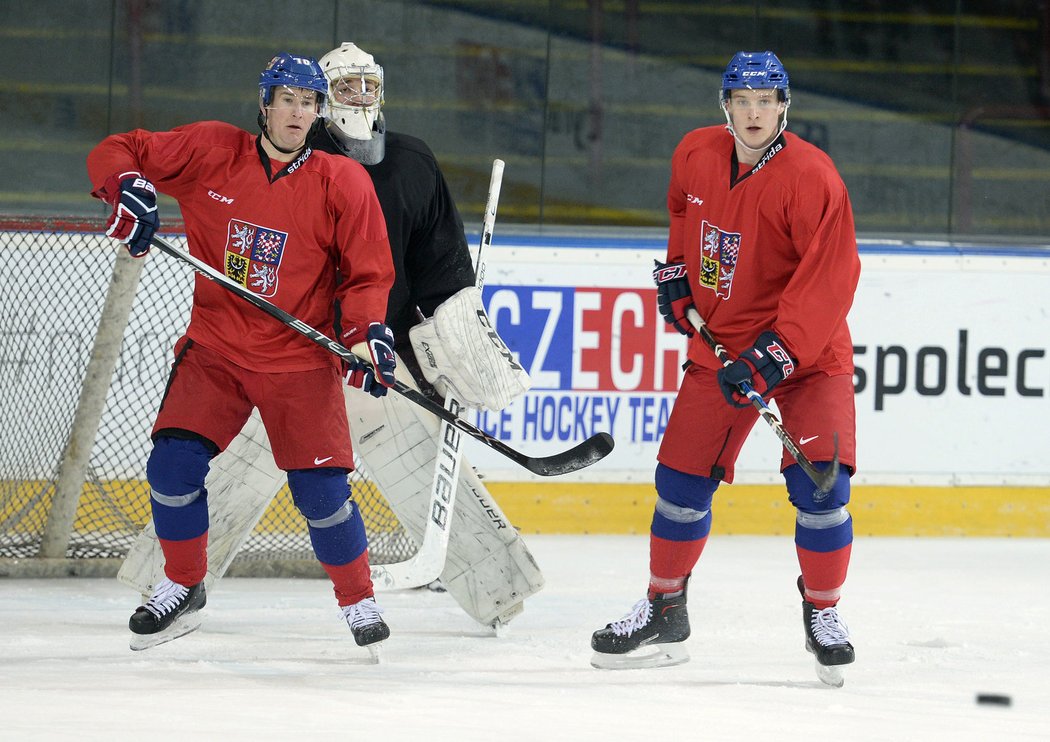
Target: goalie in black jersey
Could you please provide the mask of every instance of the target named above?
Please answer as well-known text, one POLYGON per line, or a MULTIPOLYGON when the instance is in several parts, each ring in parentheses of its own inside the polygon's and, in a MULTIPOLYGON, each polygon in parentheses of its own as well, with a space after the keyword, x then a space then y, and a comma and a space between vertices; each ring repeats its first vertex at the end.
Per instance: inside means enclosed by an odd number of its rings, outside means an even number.
MULTIPOLYGON (((371 55, 347 41, 318 60, 329 82, 329 118, 313 130, 308 144, 326 152, 345 155, 359 162, 371 176, 387 225, 396 279, 389 295, 386 322, 394 332, 401 381, 452 395, 464 406, 499 411, 529 388, 528 374, 492 342, 461 219, 434 154, 421 139, 387 130, 383 112, 384 72, 371 55)), ((524 600, 543 586, 543 576, 524 543, 467 462, 461 464, 441 584, 472 618, 498 629, 522 610, 524 600)), ((355 451, 415 543, 423 541, 438 450, 439 420, 393 394, 379 400, 356 392, 347 407, 355 451)), ((214 507, 252 513, 248 518, 214 515, 209 550, 209 580, 219 579, 283 482, 279 472, 267 471, 266 436, 258 426, 246 429, 213 464, 209 490, 230 489, 230 496, 215 499, 214 507), (253 511, 235 503, 250 491, 260 505, 253 511)), ((141 588, 147 585, 156 547, 147 531, 133 548, 121 571, 122 582, 141 588)))
MULTIPOLYGON (((441 396, 450 393, 464 406, 499 411, 530 388, 528 374, 487 338, 490 328, 481 299, 461 219, 434 154, 423 140, 387 129, 384 113, 384 68, 354 43, 345 42, 319 59, 330 84, 331 108, 324 127, 316 129, 310 145, 327 152, 344 154, 361 163, 370 175, 385 216, 396 278, 389 296, 386 321, 395 333, 395 349, 416 385, 432 385, 441 396)), ((542 588, 543 577, 527 548, 471 467, 462 462, 442 584, 468 614, 485 625, 504 623, 521 611, 524 599, 542 588)), ((355 397, 350 420, 356 450, 401 522, 418 543, 422 537, 437 450, 438 420, 397 398, 376 404, 355 397), (398 446, 379 429, 413 440, 419 435, 431 438, 430 456, 423 462, 396 453, 398 446)))

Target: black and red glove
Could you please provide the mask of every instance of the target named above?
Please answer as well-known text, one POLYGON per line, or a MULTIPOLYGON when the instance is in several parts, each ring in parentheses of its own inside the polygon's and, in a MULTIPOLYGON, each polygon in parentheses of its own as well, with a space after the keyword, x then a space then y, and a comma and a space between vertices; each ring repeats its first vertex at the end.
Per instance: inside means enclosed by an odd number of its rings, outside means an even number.
POLYGON ((683 335, 693 336, 693 328, 686 315, 687 310, 694 306, 685 263, 666 263, 655 261, 656 268, 653 272, 653 278, 657 286, 657 295, 658 307, 665 321, 683 335))
POLYGON ((773 331, 765 331, 759 336, 754 345, 744 351, 736 361, 718 371, 718 381, 724 396, 729 404, 741 408, 749 406, 752 402, 740 391, 739 384, 747 382, 760 396, 765 394, 794 372, 797 362, 790 354, 784 344, 773 331))
POLYGON ((358 361, 348 362, 345 377, 346 383, 378 398, 385 396, 388 389, 396 383, 395 373, 396 357, 393 349, 394 339, 392 331, 384 324, 374 322, 369 325, 364 337, 368 350, 371 367, 358 361))
POLYGON ((95 194, 103 199, 113 207, 113 212, 107 222, 107 235, 125 244, 132 257, 141 257, 149 251, 152 239, 159 225, 156 190, 153 184, 140 173, 132 171, 111 175, 102 188, 95 194))

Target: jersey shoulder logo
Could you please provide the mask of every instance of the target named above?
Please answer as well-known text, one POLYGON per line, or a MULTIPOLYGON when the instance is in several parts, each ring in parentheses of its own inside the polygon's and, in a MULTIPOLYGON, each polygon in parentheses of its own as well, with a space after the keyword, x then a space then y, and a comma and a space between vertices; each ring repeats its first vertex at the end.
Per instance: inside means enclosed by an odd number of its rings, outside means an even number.
POLYGON ((229 223, 224 263, 227 276, 260 296, 271 297, 276 294, 278 282, 278 272, 286 243, 288 233, 239 220, 231 219, 229 223))
POLYGON ((741 234, 724 231, 704 219, 701 226, 700 243, 700 271, 699 282, 700 286, 714 291, 717 297, 728 300, 731 293, 741 241, 741 234))

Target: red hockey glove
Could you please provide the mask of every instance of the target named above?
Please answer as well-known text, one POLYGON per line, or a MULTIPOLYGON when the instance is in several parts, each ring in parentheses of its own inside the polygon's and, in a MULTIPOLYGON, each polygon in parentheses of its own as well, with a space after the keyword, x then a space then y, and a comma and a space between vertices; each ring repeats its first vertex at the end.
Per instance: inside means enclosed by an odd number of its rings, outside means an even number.
POLYGON ((153 184, 139 173, 131 171, 110 176, 103 187, 97 194, 109 203, 114 209, 107 222, 107 235, 116 239, 125 244, 130 254, 135 257, 141 257, 149 251, 152 238, 159 224, 156 190, 153 184))
POLYGON ((356 361, 348 363, 345 378, 347 384, 368 393, 377 398, 385 396, 388 389, 396 383, 395 375, 396 359, 393 348, 394 340, 392 331, 384 324, 374 322, 369 325, 365 338, 372 367, 356 361))
POLYGON ((789 353, 780 338, 773 331, 765 331, 759 336, 754 345, 743 352, 738 360, 718 371, 718 381, 724 396, 729 404, 741 408, 749 406, 752 402, 740 391, 739 384, 746 382, 760 395, 765 394, 794 372, 797 362, 789 353))
POLYGON ((654 260, 656 268, 653 272, 653 278, 657 286, 658 307, 665 321, 686 336, 693 336, 693 330, 685 312, 694 305, 685 264, 681 263, 666 264, 654 260))

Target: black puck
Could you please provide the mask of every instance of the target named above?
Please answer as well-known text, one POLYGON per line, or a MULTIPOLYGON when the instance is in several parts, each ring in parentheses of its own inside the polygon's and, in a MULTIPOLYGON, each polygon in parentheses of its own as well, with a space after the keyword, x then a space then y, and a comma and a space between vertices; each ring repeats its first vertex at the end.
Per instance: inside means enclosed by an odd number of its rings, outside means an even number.
POLYGON ((1010 706, 1012 702, 1011 696, 999 694, 983 694, 977 694, 976 701, 978 704, 982 704, 1004 706, 1010 706))

